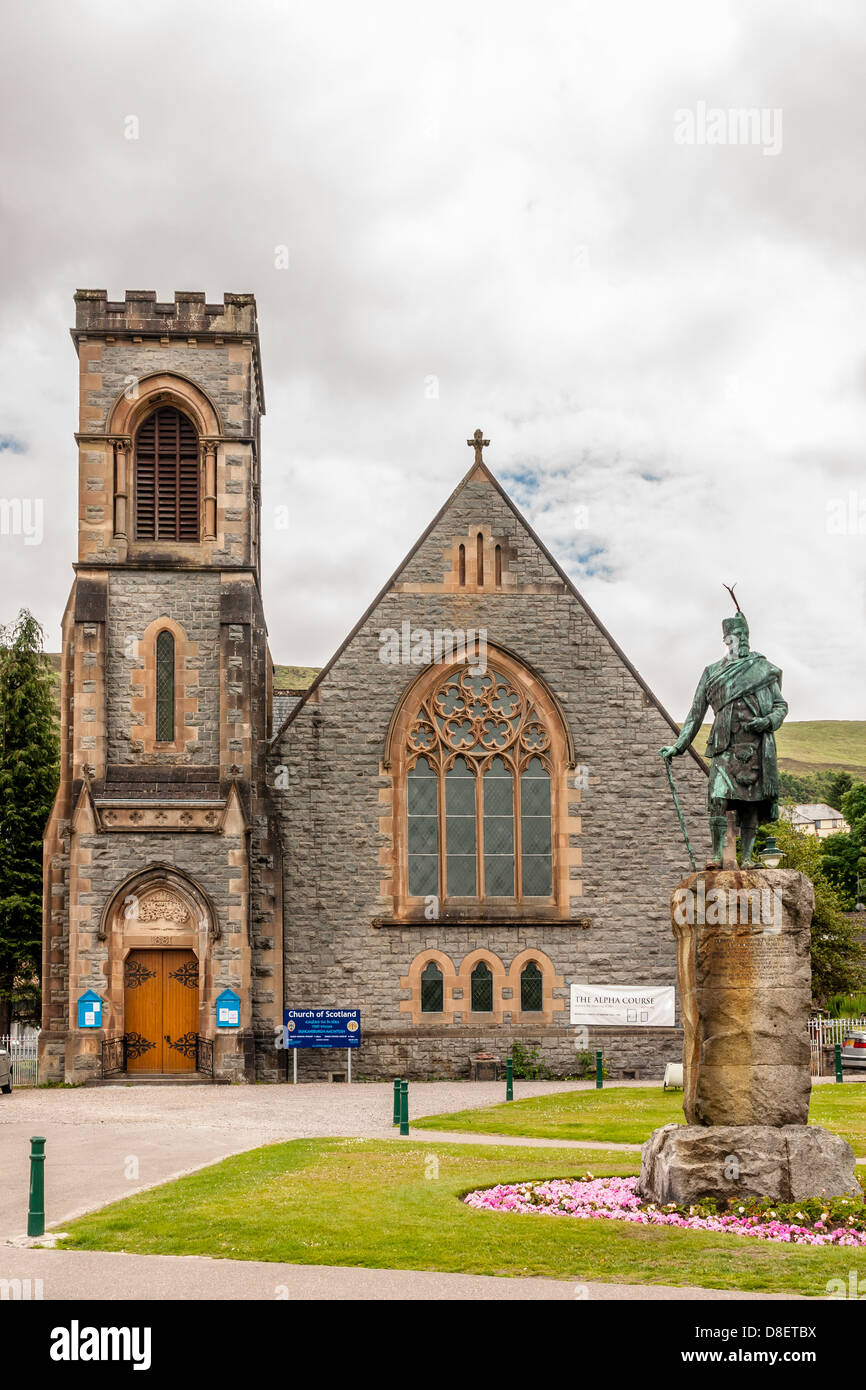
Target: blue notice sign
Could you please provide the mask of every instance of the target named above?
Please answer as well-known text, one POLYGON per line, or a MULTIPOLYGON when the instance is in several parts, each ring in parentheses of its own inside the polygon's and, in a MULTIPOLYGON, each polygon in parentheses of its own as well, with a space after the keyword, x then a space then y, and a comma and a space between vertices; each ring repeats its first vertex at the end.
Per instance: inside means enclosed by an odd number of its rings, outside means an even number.
POLYGON ((102 999, 94 991, 88 991, 77 1000, 78 1028, 102 1028, 102 999))
POLYGON ((333 1009, 312 1009, 306 1010, 286 1009, 284 1013, 283 1044, 286 1048, 359 1048, 361 1041, 361 1010, 333 1009))

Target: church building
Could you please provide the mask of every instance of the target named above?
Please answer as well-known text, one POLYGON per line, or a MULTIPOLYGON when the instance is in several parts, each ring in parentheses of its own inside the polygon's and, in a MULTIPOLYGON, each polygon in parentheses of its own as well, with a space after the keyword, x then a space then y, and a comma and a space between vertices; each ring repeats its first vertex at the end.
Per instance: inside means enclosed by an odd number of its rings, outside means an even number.
MULTIPOLYGON (((577 1053, 602 1048, 612 1075, 654 1075, 682 1053, 680 1027, 575 1027, 570 1020, 571 984, 672 986, 677 978, 668 897, 689 866, 659 750, 677 727, 493 476, 477 430, 463 479, 315 681, 293 701, 275 693, 261 585, 261 418, 266 410, 254 296, 180 293, 166 303, 147 290, 110 302, 104 290, 81 290, 72 334, 80 363, 78 556, 62 629, 60 790, 45 835, 42 1077, 72 1081, 199 1074, 225 1081, 285 1078, 288 1054, 277 1045, 285 1009, 360 1009, 362 1039, 352 1063, 357 1078, 469 1076, 471 1057, 489 1052, 502 1061, 517 1041, 555 1075, 575 1074, 577 1053)), ((677 764, 678 789, 688 823, 705 847, 706 771, 693 753, 677 764)), ((298 1060, 301 1079, 343 1077, 346 1053, 308 1049, 298 1060)))

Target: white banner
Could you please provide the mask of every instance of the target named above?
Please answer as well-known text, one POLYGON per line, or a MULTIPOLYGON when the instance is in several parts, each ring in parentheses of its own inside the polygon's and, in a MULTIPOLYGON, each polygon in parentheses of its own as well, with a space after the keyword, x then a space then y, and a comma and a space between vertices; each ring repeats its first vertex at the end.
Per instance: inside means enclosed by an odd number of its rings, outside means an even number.
POLYGON ((571 1024, 624 1027, 669 1027, 675 1024, 675 987, 617 986, 596 986, 585 984, 571 984, 571 1024))

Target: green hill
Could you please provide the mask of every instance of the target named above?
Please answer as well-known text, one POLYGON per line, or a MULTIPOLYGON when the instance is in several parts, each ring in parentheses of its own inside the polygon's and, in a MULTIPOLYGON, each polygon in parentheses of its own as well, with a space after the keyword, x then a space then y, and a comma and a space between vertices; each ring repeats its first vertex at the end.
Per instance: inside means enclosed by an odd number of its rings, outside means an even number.
MULTIPOLYGON (((829 771, 849 771, 859 780, 866 780, 866 721, 830 721, 800 721, 786 722, 776 734, 776 738, 780 769, 798 775, 829 771)), ((702 753, 711 726, 705 725, 695 743, 696 749, 702 753)))

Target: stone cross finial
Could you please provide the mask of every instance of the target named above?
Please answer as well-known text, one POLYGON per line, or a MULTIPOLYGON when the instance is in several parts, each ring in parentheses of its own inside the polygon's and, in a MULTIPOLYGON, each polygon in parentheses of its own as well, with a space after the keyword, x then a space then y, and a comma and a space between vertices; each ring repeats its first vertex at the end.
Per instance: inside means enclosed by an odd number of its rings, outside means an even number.
POLYGON ((475 464, 483 463, 482 450, 490 444, 490 439, 483 439, 483 431, 480 429, 476 429, 472 438, 467 440, 467 446, 475 448, 475 464))

